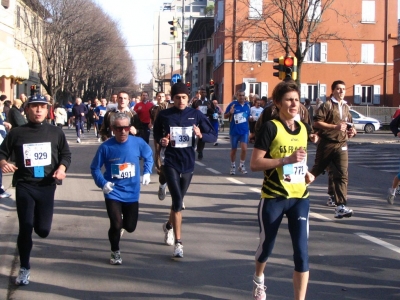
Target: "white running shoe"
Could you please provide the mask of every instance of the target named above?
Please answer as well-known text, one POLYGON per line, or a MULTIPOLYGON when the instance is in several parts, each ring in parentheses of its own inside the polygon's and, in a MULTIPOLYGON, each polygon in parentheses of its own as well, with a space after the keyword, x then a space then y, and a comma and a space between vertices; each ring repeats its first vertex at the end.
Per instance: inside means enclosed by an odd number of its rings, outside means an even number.
POLYGON ((168 222, 165 222, 162 227, 165 234, 164 240, 165 244, 170 246, 174 245, 174 241, 175 241, 173 228, 172 228, 168 230, 166 227, 166 226, 168 222))
POLYGON ((77 143, 81 143, 81 141, 79 137, 77 139, 77 143))
POLYGON ((173 257, 179 258, 183 258, 183 245, 180 243, 176 243, 174 248, 173 257))
POLYGON ((240 166, 239 165, 238 171, 242 173, 243 174, 247 174, 247 172, 244 165, 240 166))
POLYGON ((120 251, 114 251, 116 252, 111 252, 110 264, 113 265, 120 265, 122 264, 122 260, 121 256, 120 251))
POLYGON ((230 171, 230 175, 235 175, 236 169, 236 167, 235 166, 231 166, 230 171))
POLYGON ((266 292, 266 286, 262 283, 260 283, 260 284, 253 280, 253 299, 256 300, 264 300, 266 299, 266 295, 265 290, 266 292))
POLYGON ((334 195, 329 195, 328 201, 327 202, 327 206, 332 207, 336 207, 335 201, 334 199, 334 195))
POLYGON ((11 194, 10 194, 6 192, 5 192, 1 194, 0 193, 0 198, 7 198, 11 197, 11 194))
POLYGON ((20 268, 19 273, 16 279, 15 284, 18 285, 28 285, 29 283, 30 274, 30 270, 25 268, 20 268))
MULTIPOLYGON (((388 189, 387 202, 392 205, 394 204, 394 201, 396 190, 392 188, 390 188, 388 189)), ((1 194, 0 196, 1 198, 1 194)))
POLYGON ((344 205, 340 205, 335 208, 335 218, 339 218, 340 219, 344 217, 348 218, 352 216, 354 211, 348 208, 344 205))

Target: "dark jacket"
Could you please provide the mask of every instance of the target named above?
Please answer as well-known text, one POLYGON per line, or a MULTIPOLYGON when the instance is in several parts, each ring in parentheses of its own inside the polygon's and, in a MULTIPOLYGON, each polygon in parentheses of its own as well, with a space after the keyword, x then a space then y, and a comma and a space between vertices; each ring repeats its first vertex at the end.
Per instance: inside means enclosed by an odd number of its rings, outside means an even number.
MULTIPOLYGON (((202 133, 202 141, 208 143, 214 143, 217 139, 217 135, 209 119, 198 110, 188 107, 183 110, 173 107, 171 108, 160 111, 155 121, 153 129, 154 135, 154 140, 159 143, 161 139, 170 133, 170 127, 187 127, 195 125, 199 127, 202 133)), ((167 147, 166 146, 164 165, 171 167, 181 173, 186 173, 193 172, 195 160, 195 147, 194 132, 193 135, 192 147, 182 148, 173 148, 170 142, 167 147)))
POLYGON ((85 115, 86 115, 88 111, 86 105, 85 106, 82 102, 80 105, 74 104, 73 108, 72 109, 72 113, 75 118, 75 122, 80 122, 78 121, 85 122, 86 120, 85 115), (82 113, 84 114, 82 117, 82 113))
POLYGON ((7 121, 12 125, 12 129, 16 128, 23 125, 27 123, 27 122, 24 116, 23 116, 18 108, 14 106, 12 106, 9 111, 8 113, 8 117, 7 121))

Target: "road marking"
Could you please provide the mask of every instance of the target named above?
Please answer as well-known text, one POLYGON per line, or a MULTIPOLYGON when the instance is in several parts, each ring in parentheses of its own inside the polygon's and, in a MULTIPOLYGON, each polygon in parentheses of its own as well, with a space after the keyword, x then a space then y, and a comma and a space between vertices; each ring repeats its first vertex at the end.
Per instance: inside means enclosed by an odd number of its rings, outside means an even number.
POLYGON ((245 183, 242 182, 233 178, 228 178, 230 177, 226 178, 227 180, 232 182, 233 183, 244 185, 245 183))
POLYGON ((250 188, 248 189, 256 193, 260 193, 260 189, 254 188, 250 188))
POLYGON ((222 173, 214 169, 210 168, 206 168, 206 169, 215 174, 222 174, 222 173))
POLYGON ((206 165, 200 162, 196 161, 195 162, 196 164, 200 166, 204 166, 203 167, 206 165))
POLYGON ((400 248, 391 244, 374 237, 371 236, 364 233, 354 233, 360 237, 370 241, 386 248, 400 254, 400 248))
POLYGON ((329 218, 317 213, 314 213, 310 212, 310 216, 315 217, 313 218, 320 219, 326 221, 331 221, 331 219, 329 219, 329 218))

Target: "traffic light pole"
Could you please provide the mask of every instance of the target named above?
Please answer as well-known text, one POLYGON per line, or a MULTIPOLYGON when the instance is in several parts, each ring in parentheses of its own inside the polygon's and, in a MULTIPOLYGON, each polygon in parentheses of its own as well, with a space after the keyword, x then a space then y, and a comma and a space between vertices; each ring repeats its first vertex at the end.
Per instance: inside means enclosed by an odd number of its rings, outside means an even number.
POLYGON ((181 67, 181 74, 182 82, 185 82, 185 34, 184 30, 185 26, 185 5, 184 0, 182 0, 182 24, 181 28, 182 32, 182 44, 181 67))

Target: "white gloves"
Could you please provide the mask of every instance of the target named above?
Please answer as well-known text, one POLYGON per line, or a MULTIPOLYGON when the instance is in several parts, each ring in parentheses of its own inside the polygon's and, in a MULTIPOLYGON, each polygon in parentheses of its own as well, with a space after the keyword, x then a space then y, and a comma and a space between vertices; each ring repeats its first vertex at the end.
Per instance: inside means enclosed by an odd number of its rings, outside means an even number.
POLYGON ((150 182, 150 174, 148 173, 146 174, 144 174, 142 180, 142 184, 144 185, 148 185, 150 182))
POLYGON ((114 183, 110 182, 107 182, 103 187, 102 189, 104 194, 109 194, 112 190, 113 192, 113 189, 114 183))

